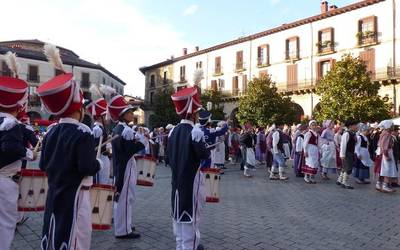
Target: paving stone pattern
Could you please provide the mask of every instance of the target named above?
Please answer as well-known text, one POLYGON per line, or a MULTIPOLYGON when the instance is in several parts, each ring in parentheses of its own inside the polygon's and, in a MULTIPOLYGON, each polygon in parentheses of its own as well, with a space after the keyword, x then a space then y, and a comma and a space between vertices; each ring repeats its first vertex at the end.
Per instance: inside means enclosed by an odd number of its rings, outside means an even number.
MULTIPOLYGON (((286 182, 267 180, 265 168, 256 169, 253 178, 245 178, 237 165, 228 165, 228 169, 222 177, 220 186, 221 198, 220 203, 206 205, 201 223, 202 242, 206 249, 214 250, 225 249, 239 250, 244 249, 254 250, 263 249, 298 249, 317 250, 332 249, 400 249, 400 190, 394 194, 383 194, 374 190, 374 185, 355 185, 355 190, 345 190, 335 185, 334 180, 326 181, 318 180, 317 185, 305 184, 301 178, 296 178, 289 172, 290 180, 286 182)), ((170 216, 170 169, 163 166, 158 166, 155 187, 137 187, 137 200, 134 210, 135 225, 142 237, 136 240, 118 240, 114 238, 112 231, 94 232, 92 236, 92 249, 152 249, 175 249, 170 216)), ((11 249, 39 249, 43 213, 27 213, 30 219, 18 229, 11 249)))

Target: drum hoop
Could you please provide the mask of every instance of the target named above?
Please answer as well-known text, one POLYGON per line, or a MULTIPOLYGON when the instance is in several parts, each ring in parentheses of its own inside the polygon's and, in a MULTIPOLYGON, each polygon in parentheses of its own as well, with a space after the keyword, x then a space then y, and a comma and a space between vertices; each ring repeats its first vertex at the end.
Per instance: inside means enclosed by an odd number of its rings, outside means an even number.
POLYGON ((151 156, 135 156, 135 159, 138 160, 142 159, 145 160, 149 160, 155 162, 157 162, 155 158, 151 156))
POLYGON ((218 174, 220 173, 220 169, 216 168, 203 168, 202 167, 201 172, 206 173, 213 173, 218 174))
POLYGON ((46 172, 36 169, 21 169, 20 174, 22 176, 27 176, 38 177, 42 177, 47 176, 46 172))
POLYGON ((95 189, 93 188, 107 190, 111 191, 115 191, 115 187, 111 185, 105 184, 93 184, 91 187, 91 189, 95 189))

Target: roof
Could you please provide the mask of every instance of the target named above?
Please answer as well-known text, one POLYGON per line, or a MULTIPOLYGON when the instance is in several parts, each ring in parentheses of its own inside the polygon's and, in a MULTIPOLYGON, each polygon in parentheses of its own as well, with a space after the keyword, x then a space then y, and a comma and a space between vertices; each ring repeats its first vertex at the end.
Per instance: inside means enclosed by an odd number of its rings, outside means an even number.
MULTIPOLYGON (((47 59, 43 52, 43 47, 45 43, 39 40, 35 39, 33 40, 20 40, 6 41, 0 42, 0 54, 5 54, 9 51, 16 53, 18 57, 30 59, 43 61, 47 61, 47 59), (37 47, 30 48, 24 45, 32 45, 37 47), (18 46, 23 45, 25 46, 18 46)), ((101 65, 92 63, 79 58, 77 54, 70 50, 57 46, 60 50, 61 59, 65 65, 69 65, 101 70, 103 72, 107 74, 114 79, 124 85, 126 85, 125 82, 102 66, 101 65)))
POLYGON ((171 64, 175 62, 217 50, 237 44, 252 40, 286 30, 327 18, 338 15, 361 8, 365 7, 385 1, 386 0, 364 0, 339 8, 329 10, 325 13, 323 13, 306 18, 286 24, 251 35, 243 37, 233 40, 217 45, 185 55, 175 58, 166 60, 162 62, 149 66, 144 66, 139 69, 143 74, 147 71, 171 64))

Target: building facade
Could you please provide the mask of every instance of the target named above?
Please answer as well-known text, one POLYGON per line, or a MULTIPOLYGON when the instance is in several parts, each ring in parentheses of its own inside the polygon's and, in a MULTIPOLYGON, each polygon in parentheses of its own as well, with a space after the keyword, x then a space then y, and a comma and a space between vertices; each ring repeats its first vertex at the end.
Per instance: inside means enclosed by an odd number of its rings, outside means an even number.
POLYGON ((141 125, 144 124, 144 117, 145 113, 142 107, 144 103, 144 100, 138 97, 134 97, 129 95, 124 95, 125 100, 131 105, 138 108, 133 112, 134 117, 133 124, 137 125, 141 125))
POLYGON ((193 73, 196 68, 202 68, 204 72, 204 78, 201 83, 201 89, 218 89, 232 96, 226 100, 224 110, 227 115, 237 111, 237 101, 240 96, 245 94, 248 82, 264 74, 269 74, 276 85, 279 91, 291 96, 293 102, 297 104, 299 115, 311 117, 319 101, 319 97, 315 93, 315 87, 319 81, 330 69, 333 63, 347 53, 357 56, 364 60, 373 80, 381 83, 380 96, 386 96, 393 104, 393 112, 398 114, 399 104, 398 97, 400 93, 397 84, 400 78, 400 45, 399 41, 400 33, 400 3, 395 0, 365 0, 339 8, 334 5, 329 6, 327 1, 322 1, 320 14, 277 27, 201 50, 197 46, 192 53, 187 53, 187 49, 183 49, 183 55, 140 69, 145 76, 145 104, 151 104, 151 97, 156 89, 170 85, 177 89, 193 82, 193 73), (160 77, 160 72, 170 78, 163 84, 157 81, 160 77))
MULTIPOLYGON (((38 86, 52 78, 61 72, 55 69, 47 60, 43 52, 44 43, 38 40, 19 40, 15 41, 10 41, 0 42, 0 75, 10 75, 10 71, 4 59, 4 55, 9 51, 17 53, 19 68, 19 77, 29 83, 29 93, 28 114, 32 120, 37 119, 51 119, 50 115, 44 113, 41 109, 41 104, 38 96, 36 90, 38 86)), ((107 85, 113 87, 119 93, 123 95, 125 83, 120 79, 100 65, 83 60, 76 54, 72 51, 58 46, 60 53, 66 71, 73 73, 75 79, 80 85, 86 98, 90 96, 89 88, 93 83, 107 85)))

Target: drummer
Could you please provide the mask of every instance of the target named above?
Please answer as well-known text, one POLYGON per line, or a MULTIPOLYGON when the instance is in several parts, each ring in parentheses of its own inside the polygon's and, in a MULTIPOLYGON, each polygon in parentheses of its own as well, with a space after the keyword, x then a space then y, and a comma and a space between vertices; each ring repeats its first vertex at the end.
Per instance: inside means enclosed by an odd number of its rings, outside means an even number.
POLYGON ((121 239, 132 239, 139 238, 141 235, 134 230, 132 219, 132 212, 135 200, 135 195, 137 176, 136 162, 133 156, 144 148, 144 145, 138 140, 138 136, 134 130, 128 125, 134 118, 133 111, 135 108, 127 103, 123 96, 117 94, 109 88, 111 96, 107 96, 108 108, 112 120, 118 123, 113 132, 113 136, 118 135, 118 138, 112 141, 113 165, 113 169, 114 173, 116 190, 114 212, 114 219, 115 237, 121 239))
MULTIPOLYGON (((107 104, 106 100, 102 97, 101 86, 93 85, 90 89, 93 99, 86 107, 89 112, 92 116, 95 122, 92 129, 96 147, 100 147, 100 141, 102 141, 102 145, 107 139, 108 135, 106 128, 107 122, 106 116, 107 110, 107 104)), ((110 184, 110 157, 109 159, 110 154, 106 144, 101 149, 100 159, 102 160, 102 169, 95 175, 94 182, 98 184, 110 184)))
POLYGON ((181 121, 170 133, 168 141, 168 159, 172 172, 172 195, 171 199, 174 234, 176 238, 176 249, 205 249, 199 243, 200 239, 199 224, 199 218, 201 214, 201 210, 204 200, 201 182, 205 181, 199 170, 201 159, 209 159, 210 153, 204 141, 204 134, 200 127, 194 124, 197 118, 197 112, 201 107, 199 93, 196 87, 183 89, 172 96, 176 111, 182 119, 181 121))
POLYGON ((27 97, 28 85, 25 81, 17 78, 17 68, 11 65, 16 65, 16 59, 15 54, 7 53, 8 62, 14 61, 9 66, 16 78, 4 76, 0 77, 0 168, 0 237, 1 241, 0 248, 2 250, 10 249, 16 227, 18 216, 17 206, 19 191, 17 173, 21 170, 22 159, 36 160, 36 153, 25 147, 22 132, 19 127, 19 123, 16 117, 27 97))
POLYGON ((58 49, 54 46, 45 44, 45 53, 50 62, 55 62, 54 66, 63 73, 44 83, 37 90, 38 94, 46 111, 52 115, 60 117, 58 124, 53 126, 44 137, 42 145, 41 159, 39 165, 41 170, 47 173, 49 187, 46 202, 42 235, 41 248, 45 250, 52 249, 90 249, 92 228, 90 196, 89 189, 93 182, 92 177, 101 169, 101 160, 96 160, 95 143, 90 128, 82 123, 84 115, 82 92, 72 74, 64 71, 58 49))

